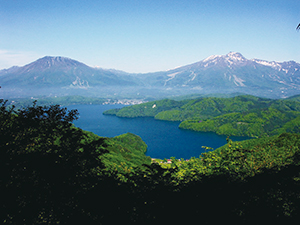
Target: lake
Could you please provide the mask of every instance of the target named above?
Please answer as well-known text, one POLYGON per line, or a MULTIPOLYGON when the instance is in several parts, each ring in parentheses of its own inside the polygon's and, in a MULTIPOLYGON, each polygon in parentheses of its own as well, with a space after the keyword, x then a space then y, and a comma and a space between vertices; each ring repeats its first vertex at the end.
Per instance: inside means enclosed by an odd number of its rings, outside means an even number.
MULTIPOLYGON (((172 157, 188 159, 192 157, 198 157, 205 150, 200 147, 203 146, 208 146, 215 149, 225 144, 226 144, 226 136, 223 136, 212 133, 197 132, 188 130, 178 129, 180 122, 173 122, 156 120, 153 118, 121 118, 114 116, 104 115, 102 114, 105 110, 124 107, 124 105, 74 105, 66 107, 70 110, 73 109, 78 109, 80 115, 78 120, 74 122, 75 126, 79 127, 84 130, 90 131, 102 137, 114 137, 129 132, 140 136, 148 146, 147 155, 153 158, 159 158, 163 159, 172 157)), ((245 137, 232 137, 231 140, 245 140, 245 137)))

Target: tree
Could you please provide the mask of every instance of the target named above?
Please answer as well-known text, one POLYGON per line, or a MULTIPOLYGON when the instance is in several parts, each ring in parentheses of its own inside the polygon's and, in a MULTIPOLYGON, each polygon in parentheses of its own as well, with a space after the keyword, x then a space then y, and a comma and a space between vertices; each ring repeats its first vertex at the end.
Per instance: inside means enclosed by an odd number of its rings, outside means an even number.
POLYGON ((100 173, 104 167, 98 157, 106 152, 104 138, 96 137, 91 138, 82 130, 74 127, 71 122, 78 118, 78 112, 74 110, 69 111, 56 105, 42 107, 36 105, 36 101, 32 106, 17 110, 13 107, 6 106, 7 101, 0 100, 0 169, 1 173, 0 184, 1 213, 0 218, 4 223, 21 224, 58 223, 62 224, 77 221, 93 221, 93 216, 87 209, 86 199, 94 198, 89 194, 104 180, 100 173))

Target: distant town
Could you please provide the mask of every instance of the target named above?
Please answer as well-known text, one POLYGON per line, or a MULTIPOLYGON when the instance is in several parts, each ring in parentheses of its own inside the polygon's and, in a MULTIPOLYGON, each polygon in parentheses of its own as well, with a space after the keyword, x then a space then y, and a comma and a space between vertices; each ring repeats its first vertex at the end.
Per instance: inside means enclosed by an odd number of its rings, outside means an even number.
POLYGON ((130 105, 134 105, 143 103, 148 102, 143 100, 137 99, 123 99, 119 100, 109 99, 102 104, 115 104, 130 105))

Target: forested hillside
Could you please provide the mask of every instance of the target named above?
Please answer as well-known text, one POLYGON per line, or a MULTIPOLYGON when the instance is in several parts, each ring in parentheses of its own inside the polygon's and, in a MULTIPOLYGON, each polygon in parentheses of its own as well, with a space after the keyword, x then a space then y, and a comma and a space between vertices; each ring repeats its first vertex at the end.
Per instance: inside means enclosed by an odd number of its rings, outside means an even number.
POLYGON ((84 131, 73 126, 71 122, 79 116, 76 110, 67 111, 57 105, 43 107, 34 105, 17 110, 10 108, 1 100, 0 113, 0 168, 2 172, 0 178, 0 219, 3 224, 140 224, 192 223, 215 224, 219 222, 237 224, 292 224, 300 219, 300 135, 286 133, 269 137, 238 142, 233 142, 229 139, 226 145, 213 151, 209 147, 201 146, 209 151, 196 158, 192 158, 186 161, 173 158, 171 163, 161 160, 151 163, 150 158, 145 156, 146 144, 134 134, 126 134, 113 138, 103 138, 89 132, 84 131))
POLYGON ((137 105, 107 111, 103 114, 114 115, 121 117, 137 117, 150 116, 160 120, 178 121, 182 121, 179 127, 185 129, 189 129, 197 131, 212 132, 224 135, 259 137, 268 136, 285 132, 299 132, 300 110, 300 104, 296 99, 276 100, 266 99, 247 95, 245 96, 238 96, 231 98, 221 98, 211 97, 188 100, 177 101, 171 100, 166 100, 154 101, 137 105))

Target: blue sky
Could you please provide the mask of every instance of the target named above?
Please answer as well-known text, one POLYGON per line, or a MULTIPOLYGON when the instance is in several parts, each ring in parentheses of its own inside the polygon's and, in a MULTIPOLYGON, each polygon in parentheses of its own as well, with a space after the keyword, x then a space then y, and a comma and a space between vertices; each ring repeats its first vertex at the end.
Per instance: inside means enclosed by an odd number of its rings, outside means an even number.
POLYGON ((58 0, 0 0, 0 69, 8 68, 14 65, 22 66, 44 56, 62 56, 71 58, 92 66, 122 70, 128 72, 149 72, 166 70, 200 61, 211 55, 222 55, 232 51, 240 52, 247 58, 257 58, 272 61, 285 61, 294 60, 300 63, 300 34, 295 28, 300 22, 300 1, 288 0, 194 0, 112 0, 106 1, 58 0))

